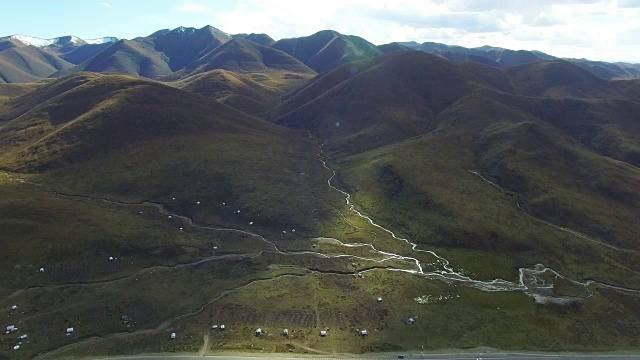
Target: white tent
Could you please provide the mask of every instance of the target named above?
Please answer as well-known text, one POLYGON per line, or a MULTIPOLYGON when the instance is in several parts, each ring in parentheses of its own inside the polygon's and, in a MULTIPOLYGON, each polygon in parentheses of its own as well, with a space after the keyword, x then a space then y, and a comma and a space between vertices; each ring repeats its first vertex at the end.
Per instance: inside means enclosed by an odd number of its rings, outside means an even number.
POLYGON ((18 309, 17 305, 13 305, 11 308, 11 310, 16 311, 14 310, 18 310, 18 309))
POLYGON ((172 339, 176 339, 176 334, 174 331, 172 334, 171 332, 170 338, 172 339))
POLYGON ((73 327, 70 327, 66 329, 66 332, 69 334, 73 333, 74 329, 73 327))
POLYGON ((225 330, 225 325, 223 324, 221 325, 220 326, 220 330, 225 330))
POLYGON ((367 336, 368 335, 368 331, 365 329, 364 328, 361 332, 362 337, 363 336, 367 336))
POLYGON ((257 328, 255 332, 256 336, 259 336, 263 334, 261 333, 263 333, 261 328, 257 328))
POLYGON ((323 330, 320 332, 320 336, 325 337, 323 336, 327 336, 327 331, 323 330))

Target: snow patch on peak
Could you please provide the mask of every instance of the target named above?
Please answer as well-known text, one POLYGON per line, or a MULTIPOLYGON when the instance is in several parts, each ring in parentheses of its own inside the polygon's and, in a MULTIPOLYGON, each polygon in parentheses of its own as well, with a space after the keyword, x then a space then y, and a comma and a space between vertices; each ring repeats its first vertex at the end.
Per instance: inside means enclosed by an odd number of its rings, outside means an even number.
POLYGON ((14 39, 19 41, 26 45, 30 45, 38 47, 43 47, 52 45, 54 43, 54 39, 45 39, 23 35, 17 34, 19 35, 15 35, 9 36, 10 39, 14 39))
POLYGON ((100 44, 111 43, 119 41, 119 39, 115 37, 104 37, 100 38, 83 40, 88 44, 100 44))
POLYGON ((2 38, 0 40, 17 40, 28 46, 34 46, 40 48, 55 45, 64 45, 70 43, 74 45, 91 44, 101 44, 115 42, 120 39, 113 37, 105 37, 96 39, 84 40, 75 36, 64 36, 51 39, 45 39, 18 34, 2 38))

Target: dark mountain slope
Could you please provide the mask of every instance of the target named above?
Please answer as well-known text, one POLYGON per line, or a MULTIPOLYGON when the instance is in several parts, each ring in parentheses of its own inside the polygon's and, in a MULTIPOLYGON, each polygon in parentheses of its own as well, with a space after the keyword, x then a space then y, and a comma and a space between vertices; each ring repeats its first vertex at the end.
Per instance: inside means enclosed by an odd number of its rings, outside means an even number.
POLYGON ((330 148, 346 153, 358 152, 424 133, 434 127, 435 115, 463 96, 472 92, 475 87, 470 80, 470 76, 448 61, 426 53, 410 51, 406 52, 394 52, 369 60, 344 66, 320 77, 282 103, 271 116, 281 123, 293 127, 311 130, 328 140, 330 148))
POLYGON ((515 86, 518 93, 529 96, 566 97, 591 98, 604 97, 613 97, 617 96, 615 90, 610 88, 608 82, 577 66, 565 61, 546 61, 542 62, 536 62, 514 67, 506 68, 505 72, 515 86))
POLYGON ((220 69, 243 72, 256 72, 270 70, 284 70, 301 73, 315 73, 311 69, 299 61, 284 52, 254 43, 254 42, 241 38, 235 38, 207 53, 188 65, 184 70, 179 73, 182 76, 200 73, 216 69, 220 69))
POLYGON ((53 55, 33 46, 18 46, 12 43, 3 50, 0 50, 0 82, 4 83, 23 82, 31 82, 46 77, 59 70, 68 68, 72 66, 70 63, 53 55))
POLYGON ((85 71, 104 73, 113 73, 129 75, 135 75, 152 78, 171 74, 171 70, 168 64, 169 59, 154 49, 154 44, 147 40, 142 39, 138 40, 121 40, 109 47, 92 58, 78 65, 52 75, 55 77, 59 77, 74 73, 85 71))
POLYGON ((154 33, 145 40, 152 42, 155 50, 164 54, 168 59, 169 66, 172 71, 176 71, 181 69, 210 50, 217 47, 231 39, 229 35, 211 26, 206 26, 200 29, 180 27, 170 31, 165 30, 154 33))
POLYGON ((245 39, 264 46, 270 46, 276 41, 268 35, 263 33, 259 34, 253 33, 249 34, 236 34, 232 35, 232 38, 243 38, 245 39))
POLYGON ((354 61, 371 58, 382 53, 376 46, 361 38, 356 36, 345 35, 329 30, 325 30, 306 37, 283 39, 274 43, 272 47, 287 53, 304 63, 317 72, 322 72, 334 69, 341 65, 354 61))

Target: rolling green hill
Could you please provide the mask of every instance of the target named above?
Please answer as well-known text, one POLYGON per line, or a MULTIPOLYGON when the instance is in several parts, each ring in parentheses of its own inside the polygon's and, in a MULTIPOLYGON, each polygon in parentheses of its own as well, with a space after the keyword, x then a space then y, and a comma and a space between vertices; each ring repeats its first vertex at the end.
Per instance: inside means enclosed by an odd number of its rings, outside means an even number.
POLYGON ((190 353, 249 352, 309 354, 389 352, 410 353, 423 346, 429 350, 482 347, 545 351, 639 350, 640 241, 640 106, 637 80, 607 81, 569 61, 545 60, 542 52, 512 53, 503 48, 483 47, 466 54, 465 48, 429 44, 437 54, 403 49, 403 45, 376 48, 359 38, 326 32, 264 46, 270 39, 259 34, 229 36, 215 28, 162 30, 144 38, 119 41, 74 68, 59 71, 60 77, 29 84, 0 84, 0 261, 0 308, 9 309, 2 317, 21 331, 0 336, 0 349, 12 349, 23 332, 29 335, 18 350, 0 353, 0 358, 61 358, 153 353, 190 353), (486 52, 516 62, 534 55, 541 60, 507 68, 475 57, 486 52), (129 75, 79 71, 100 69, 129 75), (278 336, 284 328, 291 329, 289 336, 278 336), (257 327, 267 333, 255 337, 257 327))
POLYGON ((35 177, 67 191, 137 200, 180 198, 180 205, 185 211, 204 218, 221 218, 225 221, 252 219, 268 228, 278 228, 284 224, 301 228, 310 223, 311 212, 301 218, 292 214, 305 214, 303 210, 316 201, 309 202, 308 181, 294 174, 321 172, 315 160, 317 150, 292 131, 253 117, 205 97, 150 81, 130 77, 81 74, 54 81, 9 103, 12 108, 4 117, 9 121, 0 128, 1 150, 0 167, 13 172, 40 173, 35 177), (234 216, 230 209, 221 206, 225 201, 244 212, 234 216), (287 199, 286 206, 272 209, 271 204, 278 199, 287 199), (197 199, 207 203, 201 207, 192 207, 197 199), (298 188, 294 195, 289 194, 292 188, 298 188), (172 179, 166 177, 167 172, 174 174, 172 179))
POLYGON ((308 81, 314 74, 291 73, 287 71, 270 71, 255 73, 241 73, 222 70, 214 70, 190 76, 171 84, 187 91, 213 98, 219 101, 249 114, 256 115, 261 114, 269 110, 275 101, 286 92, 296 88, 308 81))
MULTIPOLYGON (((640 127, 638 103, 623 98, 613 84, 600 79, 570 63, 544 62, 502 70, 477 64, 456 65, 434 56, 417 52, 393 52, 371 61, 342 67, 320 77, 289 97, 272 115, 277 122, 310 131, 323 139, 340 172, 341 185, 353 194, 355 204, 393 228, 402 230, 403 235, 430 246, 464 249, 489 255, 508 253, 521 262, 532 254, 565 269, 576 268, 580 260, 567 258, 547 230, 518 210, 518 206, 547 221, 576 230, 611 246, 639 250, 635 235, 640 230, 632 219, 639 216, 637 194, 640 189, 640 174, 637 161, 640 127), (467 170, 479 172, 505 189, 498 191, 467 170), (487 191, 493 191, 498 203, 487 203, 487 191), (541 238, 549 239, 547 245, 535 245, 541 238), (586 99, 570 98, 574 94, 583 95, 586 99), (359 69, 354 73, 348 72, 354 65, 359 69), (530 225, 512 225, 521 221, 530 225)), ((622 255, 614 254, 619 274, 627 273, 622 281, 635 281, 638 269, 622 255)), ((572 243, 587 242, 575 236, 572 243)), ((592 257, 598 250, 586 250, 592 257)))

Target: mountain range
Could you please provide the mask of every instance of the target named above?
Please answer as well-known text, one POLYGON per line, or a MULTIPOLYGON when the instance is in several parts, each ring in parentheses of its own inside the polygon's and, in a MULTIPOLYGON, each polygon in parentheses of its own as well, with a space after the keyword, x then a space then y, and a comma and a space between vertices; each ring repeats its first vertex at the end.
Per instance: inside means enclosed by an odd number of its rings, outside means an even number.
POLYGON ((377 46, 358 36, 344 35, 327 29, 306 37, 283 39, 276 41, 266 34, 241 34, 231 35, 211 26, 206 26, 200 29, 180 27, 172 30, 160 30, 150 35, 129 40, 110 37, 88 40, 83 40, 74 36, 67 36, 51 39, 42 39, 21 35, 13 35, 0 38, 0 82, 9 83, 26 82, 84 71, 137 75, 160 80, 174 80, 208 70, 216 69, 250 71, 269 69, 284 69, 305 73, 329 71, 348 62, 372 58, 389 51, 416 50, 435 54, 456 63, 467 62, 478 62, 496 67, 507 67, 549 60, 567 60, 606 80, 617 79, 630 79, 640 77, 640 64, 599 62, 582 59, 560 59, 539 51, 513 50, 488 46, 470 48, 434 43, 401 42, 377 46), (242 52, 242 59, 235 59, 242 52))
POLYGON ((172 352, 212 353, 222 351, 364 353, 487 347, 505 349, 559 351, 639 350, 640 219, 640 82, 635 65, 561 59, 539 52, 486 47, 471 49, 432 43, 395 43, 376 46, 359 37, 325 30, 305 38, 275 40, 264 34, 231 34, 209 27, 168 29, 130 40, 83 41, 70 37, 41 42, 23 37, 3 38, 0 48, 0 176, 0 307, 7 309, 6 319, 29 335, 24 342, 11 332, 0 337, 1 352, 0 358, 38 358, 172 352), (291 336, 274 336, 287 327, 291 336), (269 330, 266 336, 254 333, 257 328, 269 330))

